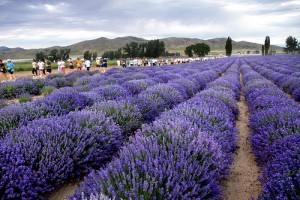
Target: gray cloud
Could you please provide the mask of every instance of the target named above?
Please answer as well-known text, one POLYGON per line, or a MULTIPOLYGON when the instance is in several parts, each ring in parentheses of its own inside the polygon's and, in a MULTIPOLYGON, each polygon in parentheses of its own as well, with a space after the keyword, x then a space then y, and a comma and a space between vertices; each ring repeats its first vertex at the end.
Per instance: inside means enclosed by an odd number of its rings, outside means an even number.
POLYGON ((254 42, 263 41, 266 35, 277 39, 276 44, 284 43, 286 36, 291 35, 300 39, 299 11, 300 5, 299 1, 291 1, 271 0, 267 1, 249 0, 212 1, 202 0, 179 0, 175 1, 167 0, 154 0, 150 1, 142 0, 103 0, 99 1, 89 0, 82 1, 76 0, 45 1, 31 0, 0 0, 1 17, 0 22, 2 29, 0 37, 0 45, 12 47, 20 46, 25 48, 54 46, 59 45, 67 45, 84 40, 105 37, 113 38, 131 35, 146 38, 160 38, 173 36, 180 37, 193 37, 205 39, 230 36, 234 39, 246 40, 254 42))

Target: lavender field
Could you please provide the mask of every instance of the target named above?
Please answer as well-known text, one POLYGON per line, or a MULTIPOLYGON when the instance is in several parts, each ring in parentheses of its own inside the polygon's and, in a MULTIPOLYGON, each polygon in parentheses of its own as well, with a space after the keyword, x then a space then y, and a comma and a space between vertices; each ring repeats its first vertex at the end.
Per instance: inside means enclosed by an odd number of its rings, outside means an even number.
POLYGON ((259 178, 262 189, 257 199, 300 199, 300 56, 296 55, 273 56, 231 57, 213 60, 160 67, 141 67, 109 70, 102 74, 97 71, 86 73, 77 71, 66 75, 56 74, 43 79, 19 79, 13 82, 0 83, 0 199, 44 199, 56 189, 75 181, 83 180, 74 193, 69 195, 68 199, 222 199, 224 191, 221 182, 229 177, 231 166, 235 161, 233 155, 238 147, 237 136, 241 130, 236 129, 236 122, 240 111, 237 105, 241 97, 245 98, 250 113, 249 124, 251 132, 249 139, 256 162, 263 172, 259 178), (22 103, 11 103, 11 99, 23 98, 42 94, 42 98, 22 103))

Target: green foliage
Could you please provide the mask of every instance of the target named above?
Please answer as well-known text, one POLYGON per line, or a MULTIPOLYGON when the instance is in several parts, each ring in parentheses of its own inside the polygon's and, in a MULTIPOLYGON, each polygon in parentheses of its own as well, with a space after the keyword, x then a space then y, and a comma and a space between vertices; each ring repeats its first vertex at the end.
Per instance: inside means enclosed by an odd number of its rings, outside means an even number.
POLYGON ((184 52, 185 52, 185 54, 189 57, 193 57, 193 51, 192 46, 187 46, 184 52))
POLYGON ((102 54, 102 58, 107 58, 111 60, 116 59, 122 58, 123 57, 122 53, 122 49, 120 47, 118 50, 110 51, 106 51, 102 54))
POLYGON ((266 46, 262 45, 262 56, 266 55, 265 54, 265 47, 266 46))
POLYGON ((295 37, 289 36, 288 38, 287 36, 286 43, 286 48, 284 48, 284 51, 287 52, 295 52, 296 49, 299 44, 298 43, 297 39, 295 37))
POLYGON ((92 52, 91 52, 88 50, 84 52, 84 57, 83 55, 84 59, 90 60, 92 56, 92 52))
POLYGON ((55 88, 51 86, 45 86, 47 87, 43 87, 41 91, 41 94, 45 96, 51 94, 54 90, 55 88))
POLYGON ((38 52, 40 53, 36 53, 35 58, 37 60, 44 60, 46 58, 46 54, 43 52, 38 52))
POLYGON ((92 55, 93 60, 96 60, 97 56, 97 52, 93 52, 92 55))
POLYGON ((11 84, 6 85, 3 89, 4 92, 3 93, 5 94, 3 95, 5 99, 10 99, 14 98, 14 96, 16 92, 15 93, 16 89, 15 86, 11 84))
POLYGON ((133 42, 127 43, 123 49, 124 51, 124 57, 134 58, 135 57, 149 57, 156 58, 165 54, 165 45, 163 41, 159 41, 158 39, 156 40, 151 40, 145 43, 141 43, 133 42))
POLYGON ((62 60, 66 60, 69 59, 69 55, 71 51, 70 49, 61 49, 59 55, 62 60))
POLYGON ((196 44, 186 47, 186 50, 192 49, 193 53, 199 56, 203 56, 207 55, 210 51, 210 49, 209 45, 208 45, 204 43, 196 43, 196 44))
POLYGON ((264 44, 265 52, 264 50, 265 53, 263 54, 268 55, 269 51, 270 43, 270 37, 268 36, 266 36, 265 41, 265 46, 264 44))
POLYGON ((226 42, 225 48, 226 52, 226 56, 231 56, 232 52, 232 40, 229 36, 226 42))
POLYGON ((51 62, 56 61, 60 59, 67 60, 69 57, 69 55, 71 51, 71 49, 64 49, 56 50, 58 49, 53 49, 51 50, 50 50, 49 54, 47 54, 44 52, 40 52, 36 54, 35 59, 38 60, 45 60, 46 58, 50 60, 51 62))
POLYGON ((32 96, 28 95, 27 96, 23 96, 18 99, 19 103, 24 103, 30 101, 32 101, 32 96))
POLYGON ((180 56, 180 53, 178 52, 172 52, 166 51, 165 54, 165 56, 168 56, 166 57, 171 56, 180 56))

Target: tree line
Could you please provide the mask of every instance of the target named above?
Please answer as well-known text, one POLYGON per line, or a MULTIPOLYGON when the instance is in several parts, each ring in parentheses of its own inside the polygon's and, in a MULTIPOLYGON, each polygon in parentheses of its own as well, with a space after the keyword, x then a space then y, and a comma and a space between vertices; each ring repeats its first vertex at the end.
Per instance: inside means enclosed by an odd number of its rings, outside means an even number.
MULTIPOLYGON (((163 41, 157 40, 151 40, 147 42, 142 43, 132 42, 126 44, 125 47, 114 50, 105 51, 101 56, 112 60, 120 58, 133 58, 138 57, 142 58, 146 57, 153 58, 157 58, 161 56, 180 56, 180 53, 171 53, 165 50, 165 45, 163 41)), ((69 56, 71 52, 71 49, 67 48, 61 49, 53 49, 49 51, 49 53, 44 52, 40 52, 36 53, 35 58, 36 60, 40 60, 48 59, 53 62, 61 59, 65 60, 69 59, 69 56)), ((184 51, 187 56, 193 57, 194 54, 198 56, 203 56, 207 55, 210 51, 210 46, 204 43, 197 43, 186 47, 184 51)), ((283 51, 287 53, 294 52, 300 48, 300 43, 296 38, 292 36, 288 36, 285 41, 286 45, 283 51)), ((266 36, 264 44, 262 44, 262 55, 271 55, 277 52, 270 50, 270 37, 266 36)), ((232 39, 228 36, 225 46, 226 56, 231 56, 233 47, 232 46, 232 39)), ((83 54, 84 59, 91 59, 96 60, 97 56, 97 52, 92 52, 88 50, 83 54)))
POLYGON ((157 58, 164 55, 169 54, 169 53, 165 51, 165 46, 164 42, 157 39, 155 40, 151 40, 147 42, 142 43, 132 42, 126 44, 125 47, 115 50, 105 51, 102 55, 102 57, 105 57, 110 59, 121 58, 132 58, 139 57, 141 58, 146 57, 157 58))
POLYGON ((59 49, 61 50, 56 49, 52 49, 48 54, 45 52, 40 52, 36 53, 35 58, 37 60, 43 60, 47 59, 51 61, 51 62, 55 61, 60 60, 60 59, 65 60, 69 59, 69 54, 70 56, 71 49, 70 49, 64 48, 66 49, 59 49))

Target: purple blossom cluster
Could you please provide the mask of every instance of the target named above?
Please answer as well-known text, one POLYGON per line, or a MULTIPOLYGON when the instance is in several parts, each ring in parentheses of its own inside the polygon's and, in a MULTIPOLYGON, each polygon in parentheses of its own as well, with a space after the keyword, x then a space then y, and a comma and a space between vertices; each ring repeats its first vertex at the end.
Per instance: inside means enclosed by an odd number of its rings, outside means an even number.
POLYGON ((9 81, 1 83, 0 84, 0 95, 1 99, 9 99, 18 98, 19 96, 28 94, 33 95, 37 95, 41 94, 41 90, 46 86, 51 86, 57 88, 73 86, 74 82, 80 77, 85 76, 90 76, 89 74, 75 71, 66 75, 60 74, 53 74, 49 75, 44 79, 38 79, 22 78, 18 79, 15 81, 9 81))
MULTIPOLYGON (((231 59, 219 61, 213 68, 210 64, 202 67, 197 64, 190 64, 186 69, 181 66, 117 69, 108 70, 106 73, 89 76, 81 73, 60 77, 65 83, 70 82, 73 87, 61 87, 42 99, 17 105, 11 105, 0 109, 0 170, 0 199, 43 199, 44 194, 72 180, 80 178, 94 169, 100 168, 114 156, 125 139, 141 126, 141 123, 152 122, 161 112, 172 109, 180 103, 184 102, 205 87, 207 83, 213 81, 226 71, 232 61, 231 59)), ((157 129, 157 135, 153 137, 153 145, 157 145, 156 153, 164 152, 158 166, 163 166, 166 171, 169 166, 164 164, 165 158, 171 160, 173 168, 165 172, 166 177, 171 177, 167 192, 172 189, 169 198, 175 197, 182 191, 187 191, 186 196, 198 194, 199 197, 204 196, 213 198, 219 194, 219 186, 216 180, 225 175, 227 163, 231 161, 224 145, 219 144, 218 136, 212 134, 208 131, 203 131, 196 123, 182 117, 176 117, 165 125, 170 130, 174 124, 183 124, 182 129, 174 130, 174 136, 169 135, 170 142, 163 147, 164 137, 158 138, 161 133, 157 129), (183 160, 173 159, 176 154, 183 156, 183 160), (172 176, 173 172, 179 172, 180 177, 172 176), (186 130, 186 135, 181 135, 181 132, 186 130), (184 175, 181 170, 188 170, 184 175), (186 166, 184 159, 190 164, 186 166), (182 143, 182 146, 173 146, 182 143)), ((152 143, 139 130, 137 136, 130 140, 141 137, 139 145, 129 142, 138 148, 143 157, 145 151, 152 151, 152 143), (141 148, 145 141, 151 146, 141 148)), ((220 122, 213 119, 216 129, 222 126, 222 132, 229 137, 226 131, 230 130, 225 121, 220 122)), ((47 81, 60 84, 61 80, 57 80, 60 75, 48 76, 47 81)), ((136 159, 138 155, 133 154, 127 159, 136 159)), ((155 126, 148 126, 149 130, 156 130, 155 126)), ((144 188, 149 183, 144 180, 144 188)), ((229 111, 227 117, 233 118, 229 111)), ((161 188, 157 182, 155 187, 161 188)), ((95 193, 96 197, 102 194, 95 193)), ((144 130, 148 130, 146 124, 144 130)), ((160 176, 159 172, 155 177, 160 176)))
POLYGON ((131 99, 126 99, 128 100, 122 100, 118 101, 112 100, 100 102, 95 103, 91 108, 88 108, 88 110, 104 113, 105 117, 109 117, 113 119, 120 127, 124 135, 129 135, 131 134, 142 125, 142 115, 140 111, 134 101, 131 101, 131 99))
POLYGON ((263 186, 263 190, 258 199, 291 199, 295 200, 300 198, 300 153, 299 149, 300 143, 300 105, 286 95, 272 83, 254 71, 249 65, 243 64, 241 70, 244 78, 245 90, 245 96, 249 105, 250 117, 250 123, 252 130, 252 136, 251 138, 252 148, 258 162, 262 166, 263 172, 263 176, 261 180, 263 186))
POLYGON ((96 166, 100 166, 110 160, 112 155, 116 153, 121 144, 122 139, 121 130, 110 118, 106 118, 104 114, 100 112, 76 111, 63 116, 57 116, 50 118, 45 118, 32 121, 25 126, 18 128, 7 134, 0 144, 0 183, 1 199, 42 199, 43 194, 50 191, 59 186, 76 177, 80 177, 92 168, 96 166))
MULTIPOLYGON (((216 96, 211 96, 203 95, 205 90, 197 94, 195 97, 176 106, 176 99, 171 100, 163 93, 170 92, 169 96, 173 95, 175 89, 171 89, 171 83, 155 85, 140 93, 139 97, 149 93, 148 99, 153 98, 156 104, 163 104, 157 99, 162 98, 171 104, 163 105, 171 108, 159 116, 152 124, 145 124, 136 133, 134 137, 131 137, 121 150, 116 158, 103 168, 94 171, 87 176, 85 180, 70 199, 77 199, 102 195, 114 199, 216 199, 220 198, 220 188, 219 181, 228 174, 229 167, 233 160, 231 154, 235 148, 236 135, 234 111, 216 96), (174 105, 173 108, 168 105, 174 105)), ((239 80, 238 66, 234 64, 221 79, 225 80, 231 76, 237 75, 236 80, 239 80)), ((240 88, 240 82, 236 81, 232 88, 226 87, 233 93, 231 99, 236 99, 236 95, 233 91, 237 88, 240 88)), ((181 95, 177 90, 174 94, 181 95)), ((184 89, 187 83, 182 85, 184 89)))
POLYGON ((23 94, 38 95, 41 93, 41 89, 47 84, 45 80, 41 79, 34 80, 26 78, 20 78, 22 79, 18 79, 15 81, 10 81, 4 82, 0 84, 0 95, 1 99, 10 99, 17 98, 23 94))
POLYGON ((38 99, 34 101, 21 104, 13 104, 0 109, 0 138, 4 137, 10 130, 19 126, 24 125, 33 120, 43 117, 47 117, 59 115, 64 115, 72 111, 81 110, 84 108, 93 104, 93 101, 86 96, 79 93, 73 90, 72 92, 55 92, 49 95, 42 99, 38 99))
POLYGON ((252 68, 266 78, 274 82, 275 84, 286 92, 292 95, 292 96, 296 101, 300 101, 300 56, 298 55, 280 55, 282 56, 262 57, 259 59, 255 58, 255 60, 248 58, 247 61, 251 62, 252 68))

